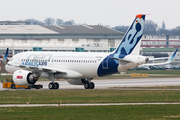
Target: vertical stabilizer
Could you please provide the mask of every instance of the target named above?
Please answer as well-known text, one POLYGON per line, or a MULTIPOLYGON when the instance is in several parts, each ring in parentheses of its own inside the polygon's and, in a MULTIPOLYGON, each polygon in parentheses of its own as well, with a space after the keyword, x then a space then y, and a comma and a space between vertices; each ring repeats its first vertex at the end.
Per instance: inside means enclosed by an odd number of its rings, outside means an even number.
POLYGON ((114 57, 118 58, 122 58, 122 57, 127 55, 130 54, 134 54, 138 55, 139 53, 140 47, 140 43, 139 43, 142 36, 144 27, 145 19, 145 15, 140 14, 138 15, 137 15, 130 27, 127 31, 123 39, 122 40, 122 41, 118 47, 115 51, 114 53, 115 55, 114 57))

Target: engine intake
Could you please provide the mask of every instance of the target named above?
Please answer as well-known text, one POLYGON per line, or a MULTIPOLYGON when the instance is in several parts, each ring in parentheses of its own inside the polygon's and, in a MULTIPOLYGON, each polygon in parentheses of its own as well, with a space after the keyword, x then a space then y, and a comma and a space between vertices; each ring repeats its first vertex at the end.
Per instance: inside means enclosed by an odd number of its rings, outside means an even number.
POLYGON ((22 70, 18 70, 14 72, 13 76, 13 80, 15 84, 20 85, 31 85, 35 84, 38 79, 38 75, 36 75, 36 74, 31 72, 31 71, 22 70))
POLYGON ((149 58, 145 58, 145 61, 146 63, 149 62, 149 58))
POLYGON ((36 84, 34 83, 38 80, 38 76, 37 78, 36 74, 29 73, 27 77, 27 82, 30 84, 36 84))

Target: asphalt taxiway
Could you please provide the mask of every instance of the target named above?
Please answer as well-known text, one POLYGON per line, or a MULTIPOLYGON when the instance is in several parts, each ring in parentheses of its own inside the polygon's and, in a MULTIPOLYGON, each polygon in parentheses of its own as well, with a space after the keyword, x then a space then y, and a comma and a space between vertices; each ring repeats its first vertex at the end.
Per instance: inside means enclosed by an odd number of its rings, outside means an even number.
MULTIPOLYGON (((105 89, 121 87, 148 87, 165 86, 180 86, 180 78, 136 78, 134 79, 113 79, 97 80, 93 80, 91 81, 95 83, 95 89, 105 89)), ((60 87, 59 89, 84 89, 84 86, 82 85, 71 85, 66 81, 56 81, 59 83, 60 87)), ((39 84, 43 85, 43 89, 48 89, 48 85, 50 81, 39 81, 35 84, 39 84)), ((0 91, 4 90, 8 90, 6 88, 2 88, 2 83, 0 83, 0 91)))
POLYGON ((1 105, 0 103, 0 107, 38 107, 42 106, 40 107, 45 106, 108 106, 112 105, 115 106, 119 105, 117 106, 128 105, 170 105, 168 104, 175 105, 180 104, 180 102, 174 102, 170 103, 98 103, 92 104, 94 103, 88 104, 5 104, 1 105))

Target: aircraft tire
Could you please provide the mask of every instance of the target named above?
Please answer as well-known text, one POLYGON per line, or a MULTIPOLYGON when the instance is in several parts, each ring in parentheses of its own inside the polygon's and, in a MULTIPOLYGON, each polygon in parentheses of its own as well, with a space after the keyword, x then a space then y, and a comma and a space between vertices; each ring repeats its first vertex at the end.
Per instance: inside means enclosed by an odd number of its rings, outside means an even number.
POLYGON ((84 86, 85 89, 90 89, 90 83, 85 83, 84 86))
POLYGON ((52 81, 50 84, 49 82, 49 86, 48 84, 49 89, 54 89, 55 87, 54 83, 52 81))
POLYGON ((95 85, 93 82, 90 82, 90 89, 94 89, 95 85))
POLYGON ((54 89, 59 89, 59 85, 56 81, 54 84, 54 89))

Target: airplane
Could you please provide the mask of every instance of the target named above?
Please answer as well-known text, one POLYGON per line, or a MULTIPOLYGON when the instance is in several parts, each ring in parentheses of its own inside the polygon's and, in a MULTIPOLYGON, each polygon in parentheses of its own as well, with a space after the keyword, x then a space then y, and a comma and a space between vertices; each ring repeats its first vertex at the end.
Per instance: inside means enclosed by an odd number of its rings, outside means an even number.
POLYGON ((7 72, 13 73, 13 80, 15 84, 22 85, 33 85, 37 81, 40 76, 45 77, 52 81, 48 84, 49 89, 59 89, 59 83, 55 82, 55 78, 59 79, 60 78, 66 79, 69 84, 78 85, 84 85, 84 89, 94 89, 95 85, 91 80, 96 77, 100 77, 113 74, 118 72, 125 71, 130 70, 128 69, 134 68, 149 61, 149 58, 139 55, 139 49, 138 49, 143 32, 144 25, 145 21, 145 15, 139 13, 135 18, 129 29, 128 29, 119 45, 116 50, 110 53, 101 53, 79 52, 48 52, 40 51, 42 52, 37 52, 32 51, 19 53, 13 56, 11 60, 6 64, 5 68, 7 72))
POLYGON ((148 62, 145 64, 141 64, 143 65, 138 66, 138 68, 143 68, 147 69, 151 66, 157 68, 158 69, 157 65, 158 66, 160 66, 168 64, 172 62, 178 50, 177 48, 171 57, 163 57, 159 58, 149 59, 149 62, 152 61, 160 60, 164 60, 167 59, 167 61, 165 62, 157 63, 148 63, 148 62))
POLYGON ((7 48, 6 52, 2 60, 2 63, 5 64, 7 63, 7 60, 9 48, 7 48))

